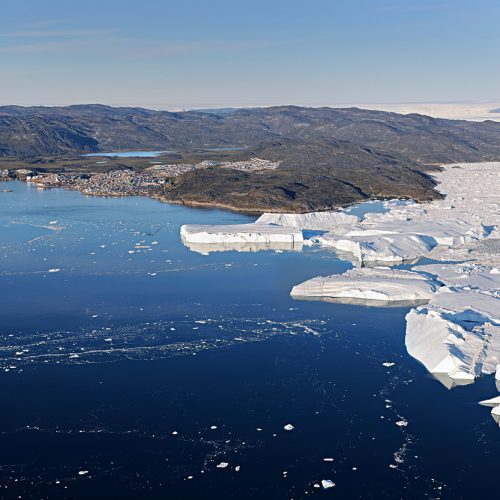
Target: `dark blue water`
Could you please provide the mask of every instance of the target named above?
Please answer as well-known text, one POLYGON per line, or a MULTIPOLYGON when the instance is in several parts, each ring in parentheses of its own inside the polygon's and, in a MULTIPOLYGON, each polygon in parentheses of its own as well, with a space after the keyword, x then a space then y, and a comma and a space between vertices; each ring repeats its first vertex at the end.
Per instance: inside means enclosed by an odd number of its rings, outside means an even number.
POLYGON ((75 192, 60 190, 38 191, 20 183, 4 183, 13 193, 0 193, 0 334, 0 498, 273 498, 296 499, 319 495, 341 498, 477 498, 479 490, 493 493, 497 487, 499 429, 479 401, 496 394, 492 377, 480 379, 476 384, 448 391, 407 354, 404 347, 405 308, 374 308, 290 299, 292 285, 314 276, 341 272, 350 266, 330 252, 307 248, 301 252, 214 253, 206 256, 191 252, 179 242, 179 226, 184 223, 242 223, 253 219, 224 211, 191 209, 142 198, 87 198, 75 192), (314 486, 329 478, 337 485, 326 491, 314 486), (386 361, 397 363, 389 369, 381 365, 386 361), (395 424, 401 419, 409 423, 403 428, 395 424), (293 431, 284 431, 286 423, 295 426, 293 431))

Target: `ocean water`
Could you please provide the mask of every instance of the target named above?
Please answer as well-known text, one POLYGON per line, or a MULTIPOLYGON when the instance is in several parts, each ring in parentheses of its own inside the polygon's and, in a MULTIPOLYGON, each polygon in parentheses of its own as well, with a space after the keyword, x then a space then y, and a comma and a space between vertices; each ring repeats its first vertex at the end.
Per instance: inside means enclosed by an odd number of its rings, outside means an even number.
POLYGON ((290 299, 291 286, 313 276, 343 272, 351 266, 331 252, 309 247, 300 252, 219 252, 203 255, 191 251, 180 243, 179 228, 182 223, 242 223, 253 218, 219 210, 193 209, 142 198, 94 198, 61 189, 40 191, 20 182, 1 184, 14 192, 0 194, 0 384, 0 498, 272 498, 297 499, 318 496, 348 498, 477 498, 481 491, 496 492, 500 431, 486 409, 476 402, 496 394, 493 377, 485 377, 470 386, 447 390, 406 353, 404 342, 406 308, 377 308, 290 299), (324 478, 336 484, 329 491, 317 487, 324 478), (388 369, 383 362, 396 363, 388 369))

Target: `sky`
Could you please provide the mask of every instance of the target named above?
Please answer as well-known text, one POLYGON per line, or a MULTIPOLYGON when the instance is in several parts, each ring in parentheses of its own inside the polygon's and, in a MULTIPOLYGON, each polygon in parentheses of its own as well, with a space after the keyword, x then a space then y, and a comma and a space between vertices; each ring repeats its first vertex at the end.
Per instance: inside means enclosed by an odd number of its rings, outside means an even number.
POLYGON ((96 103, 178 109, 294 104, 311 106, 374 103, 500 102, 500 0, 85 0, 1 0, 0 19, 0 104, 53 105, 96 103))

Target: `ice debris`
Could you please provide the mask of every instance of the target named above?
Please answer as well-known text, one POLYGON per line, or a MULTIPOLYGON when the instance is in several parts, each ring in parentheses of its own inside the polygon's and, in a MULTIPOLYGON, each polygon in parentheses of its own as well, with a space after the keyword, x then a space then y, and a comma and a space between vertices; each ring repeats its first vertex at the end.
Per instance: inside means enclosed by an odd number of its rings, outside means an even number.
POLYGON ((325 490, 328 489, 335 487, 335 483, 331 480, 327 479, 323 479, 322 481, 321 479, 321 485, 325 490))

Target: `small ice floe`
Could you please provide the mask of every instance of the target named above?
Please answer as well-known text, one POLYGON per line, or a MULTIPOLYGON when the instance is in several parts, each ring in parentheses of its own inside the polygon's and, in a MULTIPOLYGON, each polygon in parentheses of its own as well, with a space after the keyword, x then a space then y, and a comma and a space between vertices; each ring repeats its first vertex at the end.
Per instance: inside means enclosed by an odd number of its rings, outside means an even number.
POLYGON ((220 469, 224 469, 228 467, 229 463, 225 462, 220 462, 216 467, 220 469))
POLYGON ((393 366, 396 364, 393 362, 385 362, 381 364, 385 367, 389 367, 388 368, 393 366))
POLYGON ((327 479, 323 479, 322 481, 321 479, 321 485, 325 490, 328 489, 335 487, 335 483, 331 480, 327 479))
POLYGON ((58 222, 58 220, 53 220, 55 221, 50 221, 49 224, 52 225, 59 223, 58 222))
POLYGON ((80 470, 79 472, 78 470, 78 475, 82 476, 85 475, 86 475, 90 472, 87 470, 80 470))
POLYGON ((323 461, 326 462, 333 462, 334 460, 334 459, 330 457, 327 457, 323 458, 323 461))
POLYGON ((56 273, 60 271, 60 269, 58 268, 52 268, 47 271, 50 273, 56 273))
POLYGON ((402 419, 398 421, 397 420, 396 425, 400 427, 404 427, 408 426, 408 421, 404 419, 402 419))
POLYGON ((294 430, 295 427, 291 424, 287 424, 283 427, 285 431, 290 431, 294 430))
POLYGON ((79 358, 79 355, 75 353, 74 354, 70 354, 69 359, 75 359, 79 358))
POLYGON ((98 314, 94 314, 93 316, 92 314, 92 318, 97 318, 98 316, 98 314))
POLYGON ((498 396, 487 400, 480 401, 479 404, 485 406, 491 407, 491 416, 500 427, 500 396, 498 396))
POLYGON ((215 425, 213 425, 209 428, 212 430, 216 430, 217 428, 217 426, 215 425))
POLYGON ((485 406, 494 407, 498 405, 500 405, 500 396, 495 397, 490 399, 480 401, 479 404, 485 406))
POLYGON ((178 435, 178 432, 177 431, 173 431, 172 434, 173 435, 178 435))
POLYGON ((238 465, 238 466, 235 467, 235 471, 238 472, 239 472, 241 468, 242 467, 238 465))
POLYGON ((156 241, 154 241, 150 243, 152 244, 150 245, 156 245, 160 242, 156 241))

